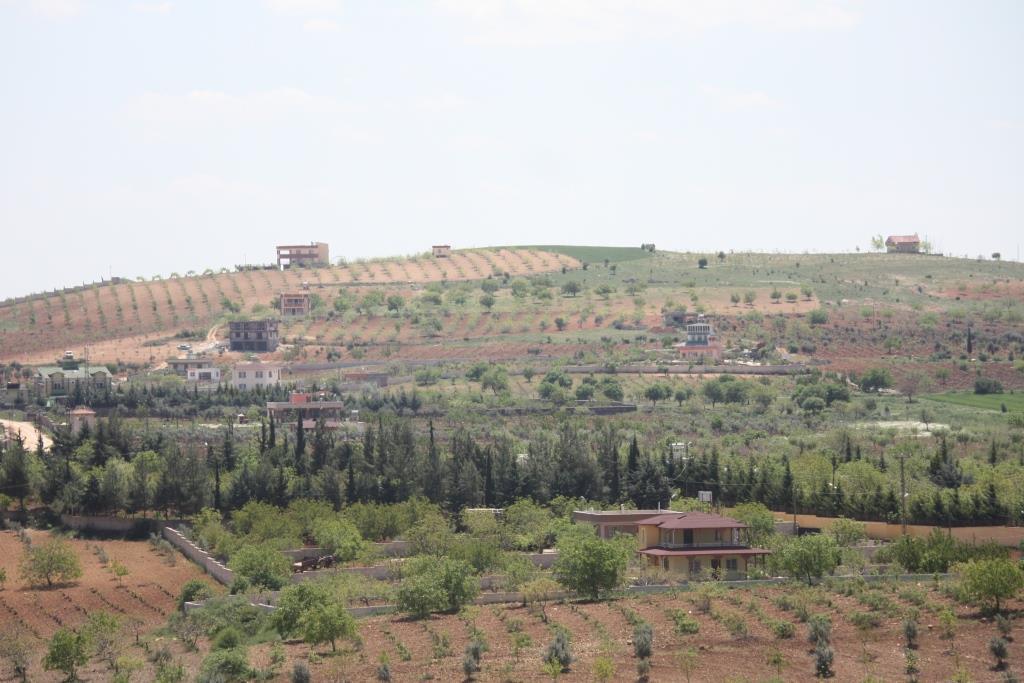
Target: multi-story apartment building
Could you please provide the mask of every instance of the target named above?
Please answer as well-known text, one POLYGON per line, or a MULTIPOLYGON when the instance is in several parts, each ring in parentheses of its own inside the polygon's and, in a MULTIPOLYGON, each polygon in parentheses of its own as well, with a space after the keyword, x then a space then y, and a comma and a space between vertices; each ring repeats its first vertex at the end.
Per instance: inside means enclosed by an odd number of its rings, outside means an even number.
POLYGON ((321 242, 312 242, 308 245, 280 245, 276 247, 277 257, 277 263, 280 268, 287 268, 297 265, 309 266, 320 265, 329 265, 330 261, 328 244, 321 242))
POLYGON ((278 330, 278 321, 274 319, 234 321, 229 322, 229 347, 231 351, 253 352, 260 353, 272 352, 276 350, 279 341, 278 330))

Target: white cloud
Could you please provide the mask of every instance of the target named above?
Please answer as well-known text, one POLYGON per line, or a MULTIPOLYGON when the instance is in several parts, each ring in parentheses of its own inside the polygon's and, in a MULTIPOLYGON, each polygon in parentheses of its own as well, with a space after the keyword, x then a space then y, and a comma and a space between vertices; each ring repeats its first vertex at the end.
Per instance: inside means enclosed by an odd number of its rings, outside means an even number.
POLYGON ((181 95, 162 93, 146 93, 132 100, 127 107, 129 117, 143 124, 160 126, 181 125, 233 126, 242 124, 263 123, 305 115, 331 115, 347 110, 340 101, 334 98, 314 95, 298 88, 280 88, 243 94, 232 94, 221 91, 197 90, 181 95))
POLYGON ((414 106, 419 110, 432 113, 438 113, 449 112, 464 109, 468 103, 466 99, 458 95, 451 93, 443 93, 439 94, 420 98, 414 101, 414 106))
POLYGON ((337 32, 340 28, 339 24, 333 20, 325 18, 315 18, 306 21, 303 25, 303 29, 308 32, 317 33, 330 33, 337 32))
POLYGON ((760 90, 741 90, 705 85, 701 87, 702 93, 720 107, 728 111, 777 109, 782 106, 781 101, 760 90))
POLYGON ((851 28, 859 22, 859 14, 840 0, 692 0, 677 2, 673 0, 437 0, 442 10, 464 18, 474 27, 472 41, 499 44, 543 44, 617 41, 630 37, 707 30, 733 25, 746 25, 762 30, 830 30, 851 28))
POLYGON ((265 0, 265 5, 272 11, 289 14, 317 14, 332 13, 340 11, 342 4, 340 0, 265 0))
POLYGON ((28 6, 34 13, 51 18, 60 19, 70 18, 81 13, 83 9, 83 3, 79 0, 29 0, 28 6))
POLYGON ((163 2, 137 2, 132 6, 137 12, 153 14, 168 14, 173 8, 173 3, 169 1, 165 1, 163 2))

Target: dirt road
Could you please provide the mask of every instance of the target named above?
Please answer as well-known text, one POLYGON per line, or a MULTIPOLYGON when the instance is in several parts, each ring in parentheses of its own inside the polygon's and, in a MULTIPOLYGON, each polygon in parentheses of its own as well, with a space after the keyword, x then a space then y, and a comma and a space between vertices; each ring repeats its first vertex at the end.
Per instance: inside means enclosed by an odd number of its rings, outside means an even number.
MULTIPOLYGON (((37 442, 40 432, 35 425, 29 422, 0 419, 0 424, 9 434, 13 436, 20 433, 26 448, 35 449, 37 442)), ((52 439, 45 434, 42 434, 44 449, 49 450, 52 445, 52 439)))

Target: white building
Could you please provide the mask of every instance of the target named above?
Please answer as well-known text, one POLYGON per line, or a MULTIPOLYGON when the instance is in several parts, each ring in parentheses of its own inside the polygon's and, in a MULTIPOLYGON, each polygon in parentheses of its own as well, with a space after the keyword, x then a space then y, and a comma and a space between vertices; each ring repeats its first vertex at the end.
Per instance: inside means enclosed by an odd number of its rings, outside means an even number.
POLYGON ((279 383, 281 379, 282 366, 274 363, 246 362, 233 365, 231 384, 236 388, 242 390, 250 390, 257 387, 275 385, 279 383))
POLYGON ((205 383, 220 383, 222 375, 220 368, 211 365, 207 367, 188 366, 186 370, 186 378, 188 382, 205 383))

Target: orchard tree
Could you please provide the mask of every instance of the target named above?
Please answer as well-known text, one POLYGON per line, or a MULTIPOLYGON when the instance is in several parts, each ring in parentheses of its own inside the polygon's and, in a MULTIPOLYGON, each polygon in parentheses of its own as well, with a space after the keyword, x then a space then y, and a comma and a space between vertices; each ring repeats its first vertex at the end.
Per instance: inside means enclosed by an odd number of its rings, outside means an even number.
POLYGON ((629 561, 635 550, 635 539, 624 534, 608 540, 599 538, 590 528, 574 527, 564 533, 557 543, 559 553, 554 568, 554 575, 557 581, 566 588, 591 600, 597 601, 602 593, 619 587, 624 581, 629 561))
POLYGON ((230 558, 229 567, 235 572, 249 581, 251 585, 264 587, 273 590, 279 589, 287 580, 291 568, 289 558, 280 552, 277 548, 270 544, 244 545, 230 558))
POLYGON ((60 538, 55 538, 40 546, 34 546, 27 550, 22 559, 20 568, 22 579, 33 585, 39 585, 45 582, 47 587, 52 587, 55 582, 69 582, 82 577, 82 570, 80 562, 72 547, 60 538))
POLYGON ((1014 598, 1024 587, 1024 572, 1016 562, 1006 558, 994 558, 992 559, 976 559, 957 566, 955 570, 961 577, 961 586, 966 595, 983 607, 999 612, 1003 601, 1014 598))
POLYGON ((562 285, 561 292, 566 295, 574 297, 582 291, 582 287, 580 283, 573 280, 571 280, 562 285))
POLYGON ((489 294, 485 294, 479 298, 479 303, 490 312, 493 307, 496 303, 496 299, 493 295, 489 294))
POLYGON ((814 579, 833 572, 840 562, 840 553, 838 545, 833 537, 825 534, 811 534, 792 539, 781 547, 779 562, 786 572, 795 578, 802 578, 810 585, 814 579))
POLYGON ((704 257, 702 257, 698 259, 698 265, 699 269, 706 269, 708 264, 708 259, 704 257))
POLYGON ((345 606, 339 602, 334 602, 327 604, 319 603, 304 613, 299 621, 304 641, 311 645, 315 645, 326 642, 330 642, 332 651, 336 651, 336 640, 340 638, 354 638, 357 633, 357 627, 354 617, 350 614, 345 606))
POLYGON ((322 520, 315 524, 313 535, 316 543, 334 556, 337 562, 348 562, 358 557, 365 547, 365 543, 356 526, 348 519, 335 518, 322 520))
POLYGON ((43 660, 43 665, 46 670, 56 670, 65 673, 68 680, 73 681, 78 680, 77 673, 78 667, 83 666, 88 662, 88 650, 85 636, 66 628, 62 628, 55 632, 50 641, 47 652, 43 660))
POLYGON ((658 401, 668 399, 672 397, 672 392, 671 387, 663 383, 654 383, 646 388, 644 391, 644 397, 652 402, 652 406, 657 404, 658 401))

